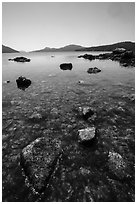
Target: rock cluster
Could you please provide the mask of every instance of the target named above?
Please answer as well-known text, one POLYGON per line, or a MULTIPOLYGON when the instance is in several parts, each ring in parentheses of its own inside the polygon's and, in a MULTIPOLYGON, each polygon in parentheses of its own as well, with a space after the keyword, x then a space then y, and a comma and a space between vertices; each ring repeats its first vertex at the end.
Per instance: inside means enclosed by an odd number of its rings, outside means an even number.
POLYGON ((81 57, 85 59, 92 60, 98 59, 101 60, 109 59, 113 61, 119 61, 121 65, 126 67, 127 66, 135 66, 135 55, 133 51, 128 51, 122 48, 116 48, 115 50, 110 53, 107 53, 96 55, 87 54, 78 56, 78 58, 82 58, 81 57))

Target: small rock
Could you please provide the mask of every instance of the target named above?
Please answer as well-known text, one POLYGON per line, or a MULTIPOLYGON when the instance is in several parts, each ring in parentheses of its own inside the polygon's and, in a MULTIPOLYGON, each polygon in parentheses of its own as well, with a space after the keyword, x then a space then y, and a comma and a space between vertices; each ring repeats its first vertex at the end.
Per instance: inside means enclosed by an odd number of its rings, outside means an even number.
POLYGON ((108 158, 109 169, 112 173, 120 179, 124 178, 126 174, 125 172, 126 168, 126 164, 123 159, 121 155, 118 153, 113 152, 109 152, 109 156, 108 154, 109 160, 108 158))
POLYGON ((5 84, 10 83, 10 80, 6 80, 8 81, 4 81, 5 84))
POLYGON ((30 86, 31 84, 31 80, 26 78, 26 77, 21 76, 16 80, 17 86, 18 88, 24 90, 30 86))
POLYGON ((93 141, 93 138, 94 140, 96 135, 96 131, 95 127, 90 127, 89 129, 89 127, 84 129, 78 130, 79 134, 78 138, 79 136, 78 140, 79 142, 84 144, 85 143, 93 141))
POLYGON ((96 67, 92 68, 90 68, 86 71, 90 74, 92 74, 93 72, 93 74, 101 72, 101 70, 96 67))
POLYGON ((60 64, 60 69, 65 70, 72 70, 72 63, 62 63, 64 64, 60 64))
POLYGON ((79 84, 84 84, 84 81, 83 80, 79 80, 78 83, 79 84))
POLYGON ((79 107, 78 110, 80 116, 81 116, 86 120, 93 115, 94 115, 94 112, 90 107, 86 106, 84 107, 79 107))

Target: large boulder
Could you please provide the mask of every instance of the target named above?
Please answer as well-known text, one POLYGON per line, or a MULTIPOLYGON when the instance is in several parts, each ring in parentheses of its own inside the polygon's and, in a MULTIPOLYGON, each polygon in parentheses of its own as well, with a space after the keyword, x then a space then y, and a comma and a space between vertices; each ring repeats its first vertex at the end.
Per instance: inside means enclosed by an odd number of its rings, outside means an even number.
POLYGON ((61 145, 60 141, 54 140, 49 140, 43 137, 37 139, 23 149, 21 155, 21 164, 27 177, 28 177, 30 184, 34 186, 35 191, 41 193, 45 188, 52 174, 55 169, 59 156, 61 151, 60 150, 61 145))
POLYGON ((26 79, 26 77, 21 76, 16 80, 17 86, 18 88, 24 90, 30 86, 31 84, 31 80, 30 79, 26 79))
POLYGON ((72 70, 72 63, 62 63, 64 64, 60 64, 60 69, 65 70, 72 70))
POLYGON ((25 57, 15 57, 17 58, 9 59, 9 61, 23 62, 30 62, 31 60, 25 57))
POLYGON ((101 72, 101 70, 96 67, 92 68, 90 68, 86 71, 90 74, 93 74, 91 73, 95 74, 101 72))

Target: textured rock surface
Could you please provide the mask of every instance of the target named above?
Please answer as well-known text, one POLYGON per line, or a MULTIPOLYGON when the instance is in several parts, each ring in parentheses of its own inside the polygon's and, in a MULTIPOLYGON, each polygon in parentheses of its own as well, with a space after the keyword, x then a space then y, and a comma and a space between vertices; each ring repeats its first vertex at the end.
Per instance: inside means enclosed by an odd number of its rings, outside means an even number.
POLYGON ((95 127, 89 127, 91 128, 87 128, 79 130, 78 129, 79 135, 79 142, 82 143, 88 142, 94 139, 95 137, 95 131, 96 131, 95 127))
POLYGON ((108 158, 109 156, 108 164, 109 162, 109 168, 112 173, 120 179, 123 179, 126 174, 125 173, 126 168, 127 166, 122 157, 119 153, 113 152, 109 152, 108 158))
POLYGON ((28 176, 30 182, 33 186, 36 191, 41 192, 45 187, 49 179, 55 168, 56 163, 59 155, 60 149, 60 142, 56 140, 57 141, 48 141, 44 138, 39 138, 37 139, 22 150, 21 159, 21 163, 24 169, 25 174, 28 176))

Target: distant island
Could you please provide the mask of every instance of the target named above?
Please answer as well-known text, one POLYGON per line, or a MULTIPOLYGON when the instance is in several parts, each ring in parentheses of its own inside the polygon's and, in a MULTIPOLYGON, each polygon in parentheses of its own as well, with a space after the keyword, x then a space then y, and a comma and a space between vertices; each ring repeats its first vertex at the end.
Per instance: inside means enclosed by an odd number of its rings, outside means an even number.
POLYGON ((60 48, 55 48, 45 47, 44 49, 32 51, 33 52, 54 52, 69 51, 75 51, 79 49, 83 49, 87 47, 83 47, 79 45, 70 44, 70 45, 65 46, 60 48))
MULTIPOLYGON (((135 54, 135 44, 134 42, 126 41, 125 42, 121 42, 108 45, 95 46, 89 47, 84 47, 79 45, 75 45, 73 44, 69 45, 59 48, 54 48, 46 47, 42 49, 38 50, 30 51, 33 52, 59 52, 63 51, 61 52, 68 51, 112 51, 116 49, 117 48, 124 48, 124 49, 133 51, 135 54)), ((2 53, 15 53, 20 52, 9 47, 2 45, 2 53)))
POLYGON ((52 52, 67 51, 112 51, 116 49, 117 48, 123 48, 127 50, 129 50, 135 52, 135 44, 134 42, 126 41, 125 42, 121 42, 108 45, 95 46, 91 47, 83 47, 79 45, 73 45, 75 44, 65 46, 60 48, 53 48, 45 47, 44 49, 33 51, 34 52, 52 52))
POLYGON ((121 42, 108 45, 97 46, 84 48, 75 50, 78 51, 112 51, 116 49, 117 48, 123 48, 127 50, 133 51, 135 54, 135 44, 134 42, 126 41, 125 42, 121 42))
POLYGON ((2 53, 17 53, 20 52, 16 50, 6 46, 2 45, 2 53))

